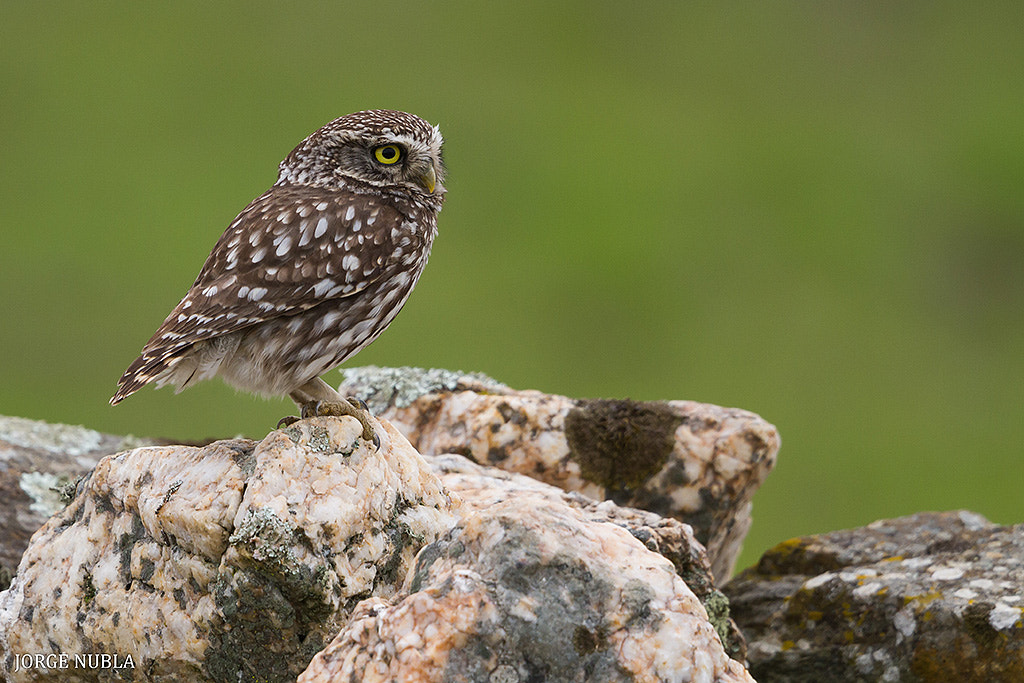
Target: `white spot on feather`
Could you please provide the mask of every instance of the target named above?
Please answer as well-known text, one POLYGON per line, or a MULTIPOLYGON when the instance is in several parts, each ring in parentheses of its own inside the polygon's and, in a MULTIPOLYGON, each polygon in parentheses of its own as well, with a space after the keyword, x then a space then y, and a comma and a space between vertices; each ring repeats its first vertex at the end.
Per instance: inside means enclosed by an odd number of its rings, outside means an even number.
POLYGON ((267 288, 259 287, 250 290, 248 294, 248 299, 252 301, 258 301, 264 297, 268 291, 267 288))
POLYGON ((322 237, 325 233, 327 229, 328 225, 328 221, 326 217, 321 217, 317 223, 316 228, 314 234, 314 238, 318 238, 322 237))
POLYGON ((304 246, 310 242, 312 238, 312 222, 307 220, 302 220, 300 227, 301 236, 298 245, 300 247, 304 246))
POLYGON ((335 311, 328 313, 317 319, 314 325, 314 331, 318 333, 322 332, 331 327, 342 317, 340 312, 335 311))
POLYGON ((335 281, 329 278, 324 278, 311 288, 316 297, 322 297, 325 293, 336 285, 335 281))
POLYGON ((355 206, 349 206, 346 211, 344 218, 347 221, 351 221, 355 214, 355 206))
POLYGON ((289 236, 284 236, 281 240, 280 244, 277 247, 275 254, 280 257, 285 255, 290 249, 292 244, 292 238, 289 236))
POLYGON ((218 291, 218 287, 215 285, 210 285, 202 291, 203 295, 210 297, 216 295, 218 291))
POLYGON ((354 254, 349 253, 344 256, 341 263, 344 270, 351 272, 356 271, 360 265, 360 259, 354 254))

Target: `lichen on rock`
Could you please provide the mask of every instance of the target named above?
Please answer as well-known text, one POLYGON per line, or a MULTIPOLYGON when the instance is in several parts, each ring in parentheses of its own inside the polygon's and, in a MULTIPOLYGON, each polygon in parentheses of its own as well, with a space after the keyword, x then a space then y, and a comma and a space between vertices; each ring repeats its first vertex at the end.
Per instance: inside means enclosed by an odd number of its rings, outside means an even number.
POLYGON ((734 615, 748 639, 751 670, 759 680, 816 681, 1024 681, 1024 525, 1001 527, 968 510, 943 513, 921 513, 897 519, 880 520, 865 527, 794 539, 767 551, 756 566, 740 574, 722 588, 730 598, 734 615))

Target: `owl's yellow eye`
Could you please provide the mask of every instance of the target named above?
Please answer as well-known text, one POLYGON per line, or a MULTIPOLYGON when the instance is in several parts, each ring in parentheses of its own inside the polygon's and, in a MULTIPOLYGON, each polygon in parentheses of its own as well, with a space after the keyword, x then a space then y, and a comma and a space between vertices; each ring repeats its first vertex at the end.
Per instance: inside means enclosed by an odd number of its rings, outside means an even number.
POLYGON ((379 163, 386 165, 392 165, 398 162, 402 155, 401 150, 397 145, 391 144, 387 144, 376 147, 373 151, 374 156, 379 163))

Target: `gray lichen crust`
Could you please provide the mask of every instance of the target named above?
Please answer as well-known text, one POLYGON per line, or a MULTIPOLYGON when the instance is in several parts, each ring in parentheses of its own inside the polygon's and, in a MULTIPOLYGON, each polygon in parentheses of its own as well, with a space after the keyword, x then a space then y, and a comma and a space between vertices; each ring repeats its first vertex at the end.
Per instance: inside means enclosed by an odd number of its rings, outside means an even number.
POLYGON ((19 479, 19 486, 32 500, 28 510, 44 517, 48 517, 63 508, 68 501, 64 500, 61 492, 73 481, 69 476, 43 472, 24 472, 19 479))
POLYGON ((272 433, 260 443, 244 440, 220 441, 203 448, 150 446, 104 458, 84 482, 76 499, 43 526, 26 552, 10 590, 0 594, 0 645, 8 681, 102 680, 102 671, 12 671, 12 655, 56 651, 68 654, 106 652, 131 655, 143 680, 294 680, 317 650, 337 632, 359 599, 393 595, 401 585, 417 551, 455 524, 449 495, 404 438, 386 424, 377 428, 382 440, 380 452, 359 439, 359 423, 349 418, 313 418, 272 433))
POLYGON ((0 416, 0 441, 25 448, 41 449, 54 453, 60 453, 76 456, 98 450, 103 441, 103 435, 99 432, 79 426, 49 423, 18 417, 0 416))
POLYGON ((346 371, 340 392, 374 401, 374 411, 390 420, 422 454, 457 453, 483 464, 530 476, 568 491, 652 511, 691 524, 711 556, 714 574, 721 579, 729 575, 749 526, 752 497, 774 466, 781 443, 777 429, 758 416, 746 411, 686 401, 577 400, 557 395, 511 389, 487 377, 437 370, 358 368, 346 371))
POLYGON ((382 413, 391 407, 406 408, 422 396, 443 392, 473 389, 480 391, 507 391, 508 387, 481 373, 467 373, 442 369, 427 369, 411 367, 391 367, 364 366, 343 369, 344 385, 349 393, 365 401, 373 413, 382 413))

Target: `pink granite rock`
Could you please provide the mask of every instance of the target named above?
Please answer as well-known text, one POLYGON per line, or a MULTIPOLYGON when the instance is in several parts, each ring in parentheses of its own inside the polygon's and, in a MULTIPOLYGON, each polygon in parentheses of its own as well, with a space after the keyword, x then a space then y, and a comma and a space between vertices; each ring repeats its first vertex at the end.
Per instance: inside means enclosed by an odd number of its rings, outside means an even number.
POLYGON ((454 525, 451 499, 408 442, 386 423, 377 429, 383 441, 379 452, 361 440, 359 424, 352 418, 313 418, 269 434, 263 441, 222 441, 203 448, 148 446, 105 458, 79 486, 78 497, 35 533, 9 590, 0 594, 0 638, 5 674, 10 681, 106 681, 113 673, 104 668, 24 667, 24 654, 112 654, 132 666, 117 671, 134 680, 292 680, 347 620, 353 607, 365 597, 393 595, 403 582, 417 551, 454 525))
POLYGON ((459 523, 446 536, 422 550, 402 592, 390 600, 372 598, 361 603, 347 625, 299 678, 300 683, 416 681, 424 683, 451 681, 680 681, 725 682, 754 681, 740 663, 728 657, 703 605, 665 557, 648 549, 638 538, 594 509, 587 511, 555 499, 550 492, 524 488, 481 505, 468 504, 459 523))
POLYGON ((339 391, 364 398, 375 412, 391 421, 422 454, 458 453, 478 462, 521 474, 598 499, 648 510, 692 524, 698 539, 707 547, 715 576, 722 580, 730 574, 750 524, 751 498, 774 466, 780 442, 776 428, 751 412, 686 401, 638 402, 627 400, 580 400, 533 391, 516 391, 484 376, 437 370, 367 367, 348 369, 339 391))

